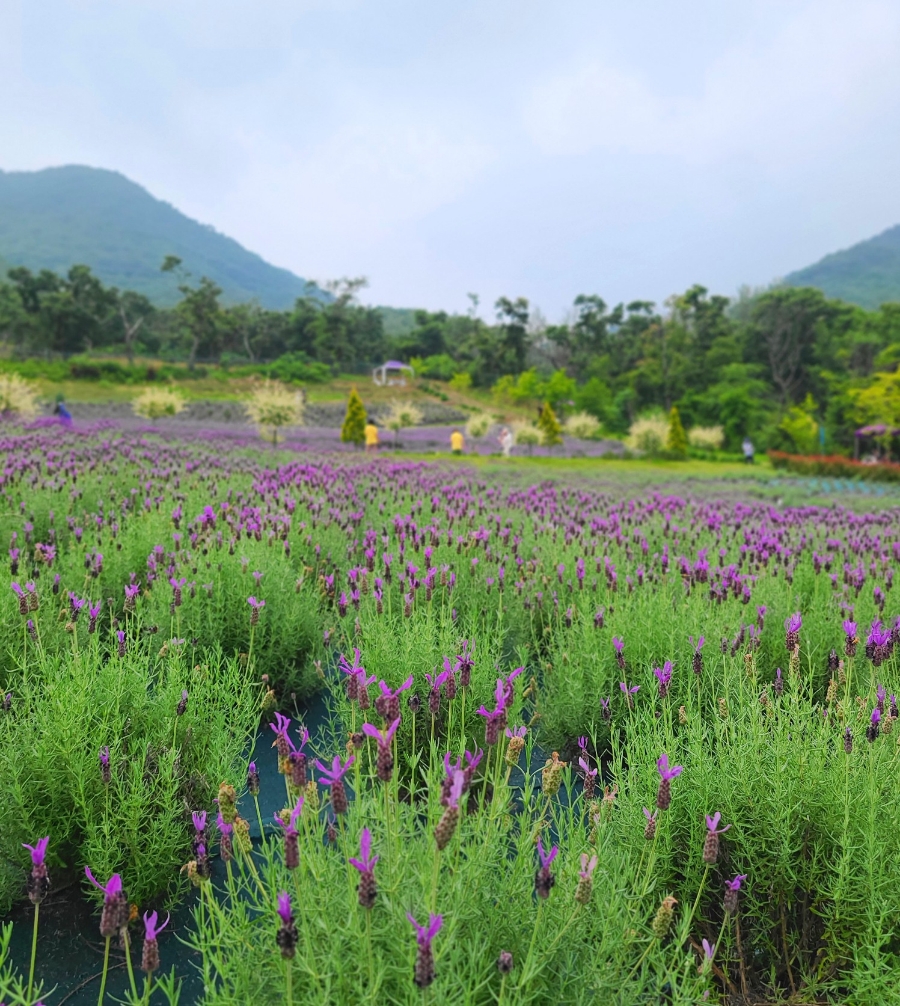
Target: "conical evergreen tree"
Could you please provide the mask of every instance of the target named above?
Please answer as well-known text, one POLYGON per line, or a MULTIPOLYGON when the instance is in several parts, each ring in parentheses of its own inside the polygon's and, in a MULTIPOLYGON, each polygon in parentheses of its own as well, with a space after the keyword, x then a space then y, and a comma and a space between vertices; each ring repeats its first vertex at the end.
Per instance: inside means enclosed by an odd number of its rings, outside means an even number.
POLYGON ((666 441, 666 450, 672 454, 682 458, 687 456, 688 440, 677 407, 673 406, 670 411, 669 418, 669 423, 666 441))
POLYGON ((545 401, 540 414, 537 425, 541 432, 543 446, 552 447, 562 443, 562 428, 549 402, 545 401))
POLYGON ((349 395, 345 417, 341 430, 341 441, 347 443, 352 443, 358 446, 362 445, 365 438, 366 410, 361 398, 354 386, 349 395))

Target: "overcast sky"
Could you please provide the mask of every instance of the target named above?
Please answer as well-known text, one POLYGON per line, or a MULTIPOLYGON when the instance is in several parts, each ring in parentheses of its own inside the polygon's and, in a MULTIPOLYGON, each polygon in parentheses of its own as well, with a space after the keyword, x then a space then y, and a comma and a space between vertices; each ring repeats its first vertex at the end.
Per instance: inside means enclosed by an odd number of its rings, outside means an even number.
POLYGON ((730 295, 742 284, 761 285, 900 221, 900 0, 471 0, 0 0, 0 168, 12 170, 78 163, 117 169, 185 212, 308 279, 368 275, 370 302, 463 310, 468 291, 480 294, 485 317, 497 295, 526 296, 552 319, 563 316, 577 293, 598 293, 609 301, 663 298, 696 282, 730 295))

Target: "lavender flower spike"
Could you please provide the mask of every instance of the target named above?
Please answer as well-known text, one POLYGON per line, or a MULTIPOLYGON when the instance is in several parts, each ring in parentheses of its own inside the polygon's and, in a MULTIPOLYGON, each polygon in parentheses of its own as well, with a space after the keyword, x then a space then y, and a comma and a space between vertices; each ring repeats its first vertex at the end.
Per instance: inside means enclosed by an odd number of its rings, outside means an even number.
POLYGON ((414 983, 421 988, 427 988, 435 979, 434 959, 431 947, 432 941, 442 927, 443 919, 441 915, 430 915, 428 927, 420 926, 416 920, 411 914, 407 913, 407 918, 416 930, 417 948, 417 957, 414 972, 414 983))
POLYGON ((368 909, 373 908, 377 894, 377 888, 374 876, 374 868, 379 860, 378 856, 371 857, 371 834, 368 828, 363 828, 360 840, 360 859, 349 857, 348 862, 361 873, 358 888, 358 897, 360 906, 368 909))
POLYGON ((162 925, 158 925, 158 916, 157 911, 151 913, 144 913, 143 918, 145 926, 145 937, 143 946, 141 967, 148 975, 159 968, 160 961, 157 940, 159 934, 170 921, 168 914, 162 925))
POLYGON ((673 668, 672 661, 667 660, 662 668, 654 668, 654 674, 658 680, 659 697, 664 698, 667 696, 672 676, 673 668))
POLYGON ((663 753, 657 762, 657 766, 660 776, 660 780, 657 797, 657 807, 661 810, 667 810, 671 803, 671 781, 682 773, 684 767, 676 765, 670 768, 667 754, 663 753))
POLYGON ((730 824, 721 829, 718 826, 721 816, 720 812, 716 812, 712 817, 706 815, 707 834, 704 841, 703 860, 707 865, 712 865, 717 862, 719 850, 719 836, 731 828, 730 824))
POLYGON ((399 716, 383 733, 371 724, 364 723, 362 727, 363 733, 376 739, 378 746, 378 750, 376 762, 376 774, 380 781, 387 782, 391 779, 393 767, 393 755, 391 744, 400 722, 399 716))
POLYGON ((785 629, 786 633, 785 640, 785 645, 788 652, 792 652, 799 644, 799 633, 802 626, 802 616, 798 611, 785 620, 785 629))
POLYGON ((575 901, 580 904, 587 904, 590 900, 592 893, 592 875, 598 863, 598 857, 593 855, 589 858, 586 853, 581 853, 581 869, 579 873, 579 880, 574 897, 575 901))
POLYGON ((33 866, 27 882, 27 890, 29 898, 35 905, 39 904, 46 896, 50 888, 50 882, 45 860, 46 852, 49 842, 49 836, 38 840, 35 846, 23 844, 25 848, 29 849, 33 866))
POLYGON ((549 897, 550 892, 555 883, 555 878, 551 872, 550 867, 558 852, 558 846, 554 845, 549 852, 545 852, 539 838, 537 845, 538 854, 541 865, 535 876, 535 889, 538 896, 545 899, 549 897))
POLYGON ((332 806, 335 814, 342 814, 346 812, 349 806, 343 781, 343 777, 355 760, 355 756, 351 755, 342 767, 339 755, 335 755, 330 769, 317 760, 315 764, 319 769, 323 780, 330 785, 330 791, 332 806))
POLYGON ((104 893, 104 904, 101 916, 100 925, 101 937, 110 938, 118 933, 127 925, 129 916, 129 907, 124 893, 120 875, 114 872, 105 886, 100 884, 93 875, 89 867, 85 867, 85 874, 92 884, 104 893))
POLYGON ((296 869, 299 865, 299 856, 298 833, 296 825, 303 808, 304 799, 301 795, 292 811, 290 812, 287 824, 279 814, 274 815, 276 821, 284 830, 284 860, 286 868, 290 870, 296 869))
POLYGON ((738 894, 741 888, 742 881, 746 879, 747 875, 738 875, 731 881, 726 881, 725 884, 726 889, 723 902, 725 912, 732 915, 736 912, 738 904, 738 894))
POLYGON ((706 938, 703 938, 701 942, 704 956, 703 964, 710 964, 714 958, 716 947, 715 943, 710 944, 706 938))
POLYGON ((277 897, 277 911, 282 923, 276 937, 276 942, 280 949, 283 958, 290 959, 294 957, 296 945, 298 941, 298 935, 291 908, 290 895, 282 890, 277 897))

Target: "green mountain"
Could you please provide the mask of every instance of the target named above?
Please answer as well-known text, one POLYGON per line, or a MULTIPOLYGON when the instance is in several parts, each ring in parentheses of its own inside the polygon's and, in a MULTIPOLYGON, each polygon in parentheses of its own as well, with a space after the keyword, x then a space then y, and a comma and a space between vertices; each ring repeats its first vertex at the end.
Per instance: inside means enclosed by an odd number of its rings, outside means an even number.
POLYGON ((231 303, 255 299, 269 309, 288 309, 306 289, 306 281, 285 269, 275 267, 210 226, 192 220, 118 172, 82 166, 68 166, 31 172, 0 172, 0 264, 6 267, 21 265, 36 271, 44 268, 63 273, 74 264, 86 264, 107 284, 140 292, 161 306, 170 306, 179 299, 175 276, 159 272, 165 255, 177 255, 194 281, 205 275, 222 287, 224 301, 231 303))
POLYGON ((900 224, 872 238, 841 251, 827 255, 817 263, 788 275, 783 282, 790 286, 811 286, 821 290, 830 297, 842 299, 870 309, 875 309, 885 302, 900 302, 900 224))

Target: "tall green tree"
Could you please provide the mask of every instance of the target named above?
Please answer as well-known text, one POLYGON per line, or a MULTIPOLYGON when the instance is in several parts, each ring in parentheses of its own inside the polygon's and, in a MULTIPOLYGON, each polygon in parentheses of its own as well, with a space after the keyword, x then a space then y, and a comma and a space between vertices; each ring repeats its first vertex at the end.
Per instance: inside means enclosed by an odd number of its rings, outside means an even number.
POLYGON ((562 427, 549 401, 545 401, 538 419, 537 426, 540 431, 543 445, 549 447, 557 446, 562 443, 562 427))
POLYGON ((348 398, 347 407, 341 431, 341 440, 345 443, 352 443, 357 446, 362 445, 365 438, 366 410, 364 404, 355 387, 353 387, 348 398))
POLYGON ((194 370, 198 353, 202 351, 205 356, 218 355, 222 316, 219 300, 223 290, 207 277, 203 276, 195 287, 188 282, 190 273, 183 269, 181 260, 177 256, 169 255, 164 260, 161 271, 174 273, 179 279, 178 289, 182 297, 175 310, 181 322, 189 346, 188 365, 190 370, 194 370))

